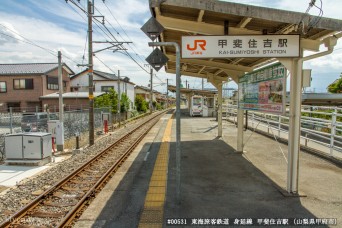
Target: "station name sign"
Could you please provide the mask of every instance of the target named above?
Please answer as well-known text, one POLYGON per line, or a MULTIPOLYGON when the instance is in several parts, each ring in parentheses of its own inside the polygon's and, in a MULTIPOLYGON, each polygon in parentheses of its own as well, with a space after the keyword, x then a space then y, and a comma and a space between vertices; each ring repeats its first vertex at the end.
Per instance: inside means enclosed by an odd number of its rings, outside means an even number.
POLYGON ((294 35, 246 35, 244 36, 182 36, 182 58, 238 58, 245 57, 243 58, 264 57, 299 57, 299 53, 300 35, 294 35))

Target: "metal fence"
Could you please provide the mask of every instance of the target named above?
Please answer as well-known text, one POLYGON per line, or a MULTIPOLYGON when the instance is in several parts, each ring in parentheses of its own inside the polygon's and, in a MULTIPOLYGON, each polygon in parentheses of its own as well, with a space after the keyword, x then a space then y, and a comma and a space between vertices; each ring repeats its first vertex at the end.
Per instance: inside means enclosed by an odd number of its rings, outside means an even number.
MULTIPOLYGON (((48 120, 58 119, 59 113, 57 112, 40 112, 36 108, 37 112, 29 112, 20 113, 16 112, 0 113, 0 160, 2 160, 4 156, 4 139, 6 135, 14 133, 27 132, 48 132, 48 120)), ((84 146, 88 144, 89 132, 89 109, 83 109, 81 110, 70 110, 64 112, 64 128, 65 148, 71 149, 76 147, 76 135, 79 135, 80 142, 80 146, 84 146)), ((119 122, 119 118, 123 121, 131 117, 131 113, 114 114, 110 112, 110 108, 94 108, 94 118, 95 138, 102 134, 101 133, 103 129, 102 117, 102 113, 110 113, 110 119, 108 125, 112 127, 119 122)))
MULTIPOLYGON (((302 106, 301 129, 301 144, 305 146, 320 150, 320 151, 328 153, 332 156, 336 155, 335 152, 342 152, 342 108, 334 107, 308 106, 302 106)), ((245 128, 247 124, 253 130, 258 130, 272 134, 277 138, 288 138, 289 121, 288 112, 284 116, 251 111, 245 112, 245 128)), ((226 118, 231 121, 237 124, 237 105, 228 105, 225 109, 226 118)))

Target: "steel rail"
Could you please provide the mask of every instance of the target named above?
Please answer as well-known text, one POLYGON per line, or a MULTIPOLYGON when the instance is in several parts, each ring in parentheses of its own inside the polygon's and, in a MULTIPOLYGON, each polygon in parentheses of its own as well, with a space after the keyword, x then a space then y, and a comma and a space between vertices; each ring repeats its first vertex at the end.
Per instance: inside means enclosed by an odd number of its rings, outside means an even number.
MULTIPOLYGON (((53 186, 48 189, 24 207, 17 212, 11 216, 0 225, 1 228, 6 227, 16 226, 20 225, 20 220, 25 216, 29 214, 27 213, 36 207, 36 206, 48 196, 50 196, 54 191, 58 190, 70 180, 84 171, 86 167, 91 165, 94 162, 98 160, 121 142, 122 142, 139 129, 143 126, 152 121, 166 112, 166 110, 149 119, 143 123, 134 128, 134 129, 115 141, 114 143, 106 148, 101 152, 86 162, 80 167, 61 180, 53 186)), ((110 167, 100 178, 83 196, 78 202, 63 218, 59 223, 58 227, 63 227, 67 226, 72 223, 72 220, 76 217, 78 212, 83 208, 83 206, 92 195, 94 195, 99 188, 98 187, 104 184, 104 183, 109 177, 108 175, 112 174, 126 159, 137 145, 149 131, 157 122, 156 120, 152 125, 141 134, 124 153, 125 154, 121 155, 117 162, 110 167)), ((31 225, 27 227, 31 227, 31 225)))

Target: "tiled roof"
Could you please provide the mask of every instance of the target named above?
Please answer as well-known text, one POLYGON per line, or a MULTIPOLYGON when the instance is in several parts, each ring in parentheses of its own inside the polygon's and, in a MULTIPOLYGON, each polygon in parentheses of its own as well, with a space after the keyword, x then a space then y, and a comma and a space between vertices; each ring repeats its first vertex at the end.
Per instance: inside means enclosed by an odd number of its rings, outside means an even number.
POLYGON ((94 74, 98 75, 104 78, 111 80, 116 80, 119 78, 114 74, 112 74, 108 73, 95 70, 94 69, 94 74))
MULTIPOLYGON (((62 97, 65 98, 88 98, 89 94, 88 92, 66 92, 68 93, 63 93, 62 97)), ((39 97, 42 99, 48 99, 50 98, 55 99, 59 98, 59 93, 57 92, 58 93, 54 93, 46 95, 39 97)), ((94 91, 93 96, 96 97, 100 96, 106 93, 104 92, 95 92, 94 91)))
MULTIPOLYGON (((106 80, 118 80, 118 77, 114 74, 109 73, 96 70, 95 71, 94 69, 93 74, 103 78, 106 80)), ((85 70, 77 74, 71 76, 70 78, 73 79, 79 76, 80 75, 88 74, 87 71, 89 70, 85 70)), ((126 77, 121 77, 120 81, 123 81, 128 82, 132 84, 134 84, 130 82, 130 78, 126 77)))
POLYGON ((58 63, 28 63, 26 64, 0 64, 0 75, 11 75, 30 74, 43 74, 55 69, 58 67, 58 63))

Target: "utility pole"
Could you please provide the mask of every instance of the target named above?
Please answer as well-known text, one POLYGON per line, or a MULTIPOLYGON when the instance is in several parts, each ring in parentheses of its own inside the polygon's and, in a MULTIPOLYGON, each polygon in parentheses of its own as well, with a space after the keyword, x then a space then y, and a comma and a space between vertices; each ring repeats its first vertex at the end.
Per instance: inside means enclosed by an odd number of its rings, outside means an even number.
POLYGON ((152 100, 153 102, 153 68, 151 68, 150 71, 150 114, 152 114, 153 105, 152 100))
POLYGON ((188 80, 186 80, 185 83, 185 87, 187 90, 188 86, 188 80))
POLYGON ((121 95, 120 80, 120 70, 118 70, 118 102, 117 109, 119 110, 117 110, 119 122, 119 128, 121 125, 121 95))
POLYGON ((167 83, 166 94, 166 98, 167 100, 166 105, 167 109, 169 106, 168 93, 168 81, 171 79, 166 79, 167 83))
POLYGON ((89 78, 88 82, 89 86, 89 133, 89 144, 90 146, 94 144, 94 100, 93 89, 93 49, 92 44, 93 46, 92 35, 92 31, 93 33, 92 26, 92 22, 93 12, 92 7, 94 7, 91 2, 91 1, 88 0, 88 5, 87 9, 88 13, 88 74, 89 78))
POLYGON ((202 78, 202 90, 204 90, 204 78, 202 78))
POLYGON ((63 113, 63 88, 62 61, 62 56, 61 51, 58 51, 58 75, 59 95, 59 123, 57 127, 57 130, 56 135, 59 137, 56 137, 57 152, 58 151, 64 151, 64 136, 63 113))

